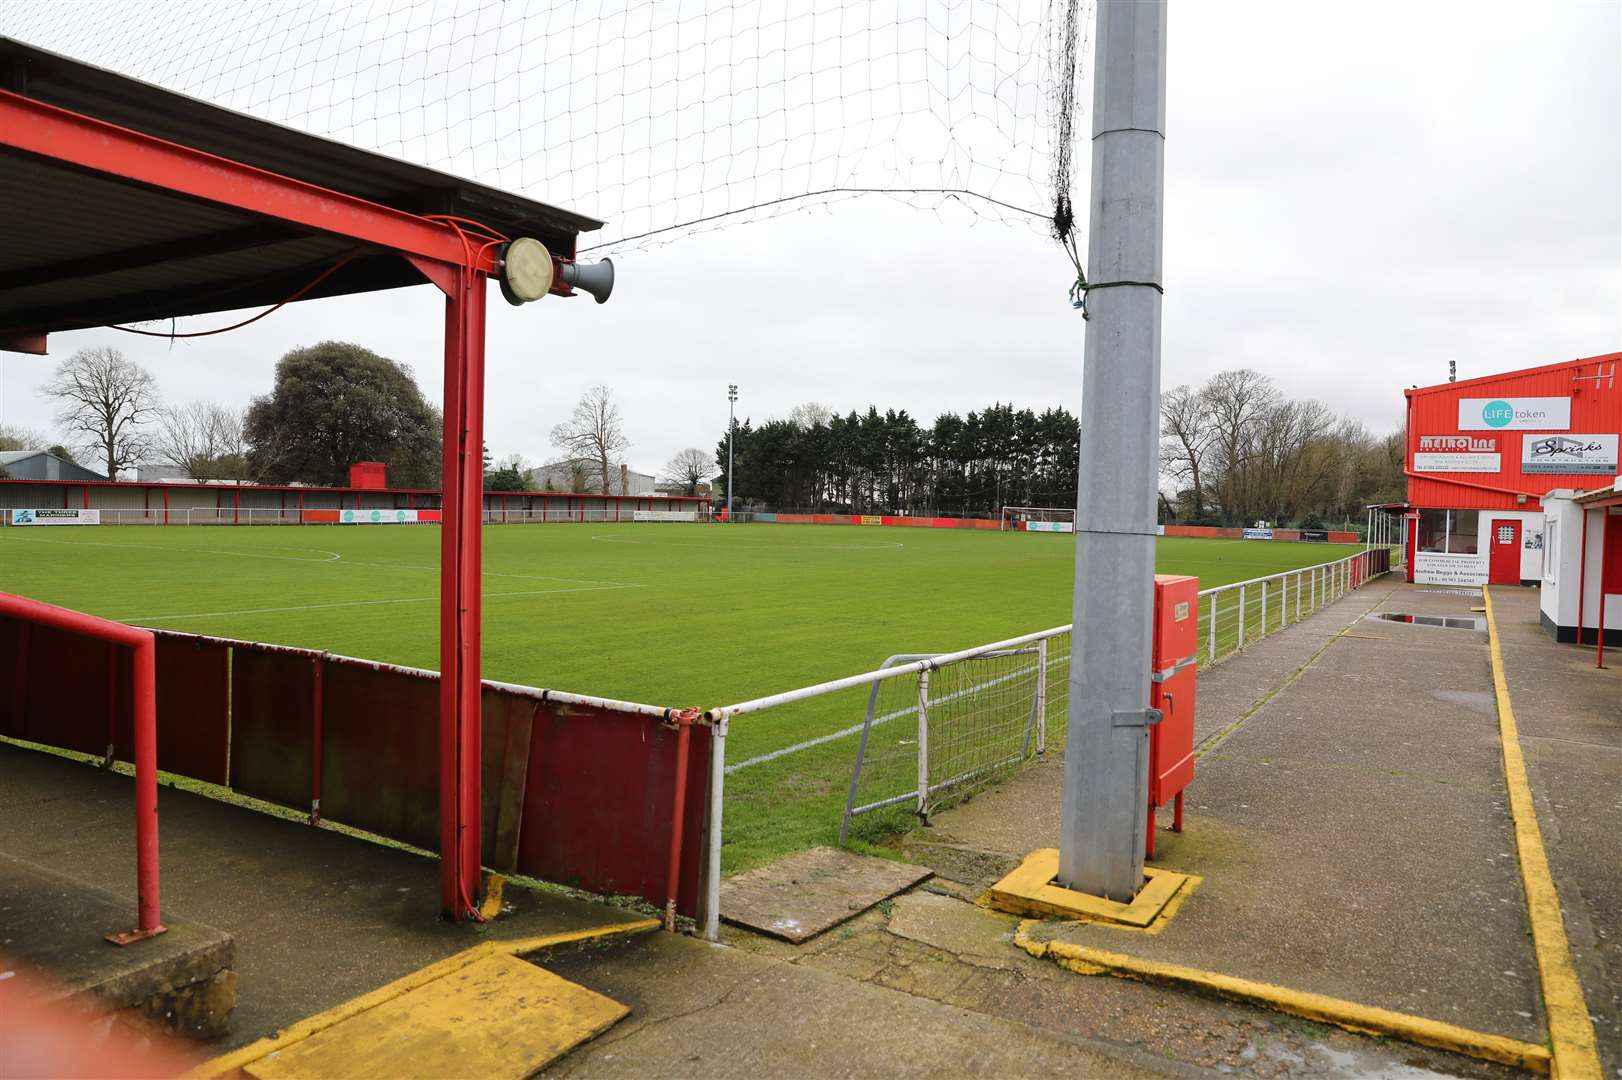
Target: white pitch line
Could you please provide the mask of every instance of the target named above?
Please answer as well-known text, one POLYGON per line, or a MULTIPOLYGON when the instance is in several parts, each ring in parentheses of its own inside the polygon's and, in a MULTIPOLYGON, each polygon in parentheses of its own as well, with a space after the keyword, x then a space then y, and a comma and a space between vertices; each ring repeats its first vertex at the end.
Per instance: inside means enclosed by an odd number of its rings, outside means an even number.
MULTIPOLYGON (((137 623, 186 620, 192 619, 353 607, 391 605, 430 602, 438 602, 441 598, 436 595, 425 597, 399 598, 337 602, 237 610, 165 615, 146 615, 123 617, 116 621, 127 623, 137 623)), ((484 594, 485 599, 563 594, 645 587, 640 585, 611 585, 590 587, 491 593, 484 594)))
POLYGON ((61 546, 96 548, 113 548, 150 550, 176 554, 208 553, 251 558, 310 563, 325 563, 342 560, 341 554, 324 549, 307 549, 295 547, 279 546, 276 550, 307 551, 327 556, 326 558, 301 558, 283 555, 270 555, 251 552, 178 546, 174 547, 99 541, 71 541, 29 537, 10 537, 10 542, 53 544, 61 546))

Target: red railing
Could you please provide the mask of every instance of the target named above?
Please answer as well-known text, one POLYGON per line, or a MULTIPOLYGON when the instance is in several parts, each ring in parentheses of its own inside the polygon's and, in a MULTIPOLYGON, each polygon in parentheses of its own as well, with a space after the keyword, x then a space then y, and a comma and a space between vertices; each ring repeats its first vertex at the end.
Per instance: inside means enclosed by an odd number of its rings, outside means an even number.
MULTIPOLYGON (((29 626, 40 626, 108 642, 131 650, 133 738, 135 778, 138 929, 107 935, 110 941, 123 945, 165 932, 160 920, 157 814, 156 651, 152 632, 0 591, 0 617, 19 621, 23 644, 19 649, 19 667, 25 669, 29 626)), ((109 664, 109 684, 115 679, 116 665, 109 664)))

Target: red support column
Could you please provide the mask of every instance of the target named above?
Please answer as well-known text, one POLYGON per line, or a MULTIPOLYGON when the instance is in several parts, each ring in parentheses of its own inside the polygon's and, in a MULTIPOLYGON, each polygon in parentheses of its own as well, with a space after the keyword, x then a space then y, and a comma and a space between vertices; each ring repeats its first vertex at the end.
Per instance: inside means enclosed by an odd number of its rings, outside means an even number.
POLYGON ((240 524, 240 488, 234 488, 233 493, 233 525, 240 524))
POLYGON ((169 489, 166 485, 162 490, 163 492, 163 516, 164 524, 167 525, 170 523, 169 512, 169 489))
POLYGON ((81 488, 82 494, 82 508, 87 510, 89 507, 89 496, 90 490, 87 484, 81 488))
POLYGON ((1606 629, 1606 589, 1608 578, 1606 571, 1606 560, 1611 551, 1609 540, 1611 516, 1608 509, 1603 507, 1600 510, 1602 523, 1600 542, 1600 570, 1597 612, 1596 651, 1596 668, 1604 669, 1604 649, 1606 629))
POLYGON ((486 280, 482 274, 458 267, 448 282, 446 314, 443 465, 442 471, 440 808, 442 911, 457 921, 477 916, 480 887, 480 787, 481 697, 480 670, 483 380, 486 280))

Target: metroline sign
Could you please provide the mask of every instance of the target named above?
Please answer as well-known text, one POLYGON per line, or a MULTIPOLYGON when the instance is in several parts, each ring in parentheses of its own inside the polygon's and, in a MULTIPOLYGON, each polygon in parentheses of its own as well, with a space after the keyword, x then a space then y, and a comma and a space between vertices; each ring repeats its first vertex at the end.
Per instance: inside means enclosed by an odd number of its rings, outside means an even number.
POLYGON ((1571 399, 1567 397, 1538 397, 1534 398, 1463 398, 1458 401, 1458 427, 1460 431, 1483 430, 1524 430, 1563 431, 1569 429, 1571 399))

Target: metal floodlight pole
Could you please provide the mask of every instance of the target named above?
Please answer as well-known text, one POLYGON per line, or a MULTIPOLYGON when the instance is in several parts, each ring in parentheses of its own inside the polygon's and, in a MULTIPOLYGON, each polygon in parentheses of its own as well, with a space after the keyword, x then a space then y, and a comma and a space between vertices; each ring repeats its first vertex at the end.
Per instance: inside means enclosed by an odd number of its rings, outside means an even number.
POLYGON ((727 523, 732 523, 733 503, 733 448, 735 429, 735 403, 738 398, 738 389, 736 384, 729 384, 728 392, 729 408, 729 418, 726 517, 727 523))
POLYGON ((1135 896, 1142 882, 1148 791, 1148 730, 1158 457, 1165 92, 1166 3, 1105 1, 1098 5, 1087 303, 1089 313, 1084 360, 1070 687, 1058 881, 1066 888, 1123 901, 1135 896))

